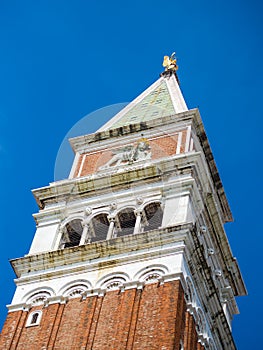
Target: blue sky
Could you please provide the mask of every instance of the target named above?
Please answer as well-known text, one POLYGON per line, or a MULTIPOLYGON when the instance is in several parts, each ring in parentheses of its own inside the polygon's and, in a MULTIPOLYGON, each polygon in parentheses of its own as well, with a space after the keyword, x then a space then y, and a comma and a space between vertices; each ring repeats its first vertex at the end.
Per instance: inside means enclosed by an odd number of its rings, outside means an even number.
MULTIPOLYGON (((237 298, 241 314, 233 321, 233 332, 238 349, 259 348, 262 342, 260 321, 263 310, 261 300, 262 285, 260 260, 263 241, 262 225, 259 219, 262 215, 262 164, 261 137, 262 125, 261 95, 262 67, 262 3, 258 1, 175 1, 171 2, 134 0, 129 2, 119 1, 27 1, 0 0, 0 162, 1 192, 0 201, 1 229, 0 260, 0 325, 6 317, 5 305, 11 302, 15 287, 13 280, 15 276, 9 264, 8 259, 22 256, 28 252, 35 230, 35 225, 32 215, 38 209, 30 190, 47 185, 54 180, 54 168, 59 147, 69 130, 86 115, 105 106, 130 101, 158 78, 161 71, 163 55, 176 51, 181 87, 189 108, 199 108, 233 214, 235 222, 226 225, 226 231, 234 254, 237 258, 249 293, 248 297, 237 298)), ((82 134, 94 131, 103 123, 103 114, 100 118, 90 118, 91 124, 83 126, 82 134)))

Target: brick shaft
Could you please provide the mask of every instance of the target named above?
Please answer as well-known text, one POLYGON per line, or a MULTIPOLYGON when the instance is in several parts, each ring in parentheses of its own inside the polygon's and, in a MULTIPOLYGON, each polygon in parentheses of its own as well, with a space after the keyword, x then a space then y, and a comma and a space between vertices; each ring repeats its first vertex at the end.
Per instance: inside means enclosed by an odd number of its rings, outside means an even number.
POLYGON ((173 281, 162 285, 154 284, 147 284, 143 290, 132 289, 122 292, 117 291, 107 292, 104 297, 94 296, 83 300, 79 298, 71 299, 64 305, 54 304, 42 308, 42 318, 40 324, 36 326, 26 327, 26 322, 28 314, 35 310, 39 310, 42 307, 35 307, 29 311, 18 311, 9 313, 3 328, 0 340, 0 350, 7 350, 32 350, 52 350, 100 350, 104 349, 121 350, 180 350, 180 342, 183 342, 185 350, 202 350, 203 348, 198 342, 194 319, 186 310, 183 290, 179 281, 173 281))

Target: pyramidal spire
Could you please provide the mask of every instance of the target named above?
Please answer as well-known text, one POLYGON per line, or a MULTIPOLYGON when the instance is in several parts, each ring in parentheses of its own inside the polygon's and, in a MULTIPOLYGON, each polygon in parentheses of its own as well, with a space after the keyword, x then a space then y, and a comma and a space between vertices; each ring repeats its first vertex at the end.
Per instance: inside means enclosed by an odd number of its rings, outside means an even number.
POLYGON ((174 54, 170 56, 164 56, 163 65, 165 67, 165 71, 160 74, 160 78, 149 87, 123 109, 112 118, 98 130, 100 132, 108 129, 117 128, 123 126, 147 121, 180 113, 188 110, 187 106, 179 86, 178 80, 176 72, 178 68, 174 54))

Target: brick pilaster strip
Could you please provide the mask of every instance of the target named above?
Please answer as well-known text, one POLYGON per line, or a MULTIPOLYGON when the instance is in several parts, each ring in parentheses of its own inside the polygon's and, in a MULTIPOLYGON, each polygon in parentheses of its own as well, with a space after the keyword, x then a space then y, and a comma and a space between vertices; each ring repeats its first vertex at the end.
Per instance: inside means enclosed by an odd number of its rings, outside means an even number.
POLYGON ((10 348, 16 333, 23 311, 14 311, 16 312, 11 312, 7 314, 7 317, 2 330, 0 341, 0 349, 5 350, 9 350, 10 348))
POLYGON ((98 325, 100 313, 104 297, 96 297, 96 302, 92 319, 92 324, 91 324, 89 336, 87 341, 86 350, 92 350, 93 348, 93 344, 95 339, 97 327, 98 325))
POLYGON ((132 313, 129 331, 128 332, 127 342, 126 349, 128 350, 132 350, 133 348, 135 334, 138 317, 139 312, 140 304, 141 299, 142 291, 141 289, 136 289, 133 305, 132 309, 132 313))

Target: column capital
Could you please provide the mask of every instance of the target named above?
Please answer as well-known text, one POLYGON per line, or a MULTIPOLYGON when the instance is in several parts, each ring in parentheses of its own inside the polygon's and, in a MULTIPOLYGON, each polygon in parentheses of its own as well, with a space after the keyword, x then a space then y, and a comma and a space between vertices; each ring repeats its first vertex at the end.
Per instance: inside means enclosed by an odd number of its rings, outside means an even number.
POLYGON ((84 227, 88 226, 90 220, 86 219, 84 219, 81 224, 82 224, 82 227, 84 227))
POLYGON ((142 209, 135 209, 134 212, 135 215, 138 216, 142 216, 143 214, 142 213, 142 209))
POLYGON ((115 222, 116 218, 116 217, 112 215, 108 215, 108 217, 107 217, 110 223, 111 222, 115 222))

